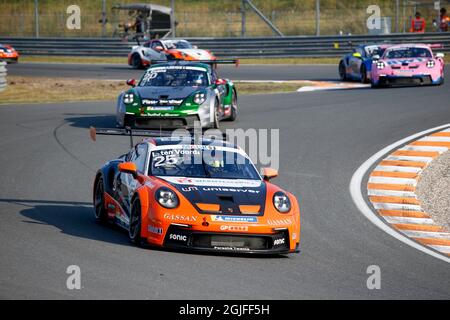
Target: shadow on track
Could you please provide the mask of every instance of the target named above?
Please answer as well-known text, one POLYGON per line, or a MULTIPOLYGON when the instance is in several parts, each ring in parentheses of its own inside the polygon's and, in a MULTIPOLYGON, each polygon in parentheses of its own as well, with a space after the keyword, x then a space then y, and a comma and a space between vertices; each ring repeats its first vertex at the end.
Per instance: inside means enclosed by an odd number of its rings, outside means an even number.
POLYGON ((106 226, 101 226, 95 223, 92 204, 87 202, 58 201, 13 199, 0 199, 0 202, 17 204, 26 207, 20 211, 21 215, 26 218, 22 223, 51 225, 56 227, 64 234, 87 239, 100 241, 127 246, 133 246, 124 235, 118 231, 119 227, 110 228, 106 226))
MULTIPOLYGON (((41 224, 55 226, 64 234, 77 237, 131 247, 136 246, 128 240, 125 230, 112 224, 104 225, 95 224, 93 210, 91 203, 85 202, 60 201, 42 200, 12 199, 0 199, 0 203, 13 203, 26 207, 19 212, 25 219, 21 222, 31 224, 41 224)), ((150 251, 167 252, 190 255, 220 256, 225 257, 248 258, 289 258, 285 255, 273 254, 238 254, 222 252, 198 252, 189 250, 181 251, 173 249, 156 247, 149 245, 144 245, 143 252, 150 251)))
POLYGON ((78 128, 88 128, 91 126, 107 128, 116 128, 116 115, 95 114, 91 114, 87 113, 85 114, 67 113, 63 115, 68 117, 64 119, 70 126, 78 128))

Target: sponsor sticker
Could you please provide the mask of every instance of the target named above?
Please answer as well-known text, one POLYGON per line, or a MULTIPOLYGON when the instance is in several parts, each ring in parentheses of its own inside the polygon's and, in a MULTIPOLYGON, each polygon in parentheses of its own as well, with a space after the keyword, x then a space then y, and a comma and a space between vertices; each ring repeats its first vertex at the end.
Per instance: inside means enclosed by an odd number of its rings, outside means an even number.
POLYGON ((220 225, 220 230, 225 231, 230 231, 241 232, 248 231, 248 226, 239 226, 233 225, 235 226, 229 225, 222 225, 221 227, 220 225))
POLYGON ((257 223, 259 218, 255 217, 235 216, 234 216, 214 215, 211 216, 212 221, 223 222, 230 222, 249 223, 257 223))
POLYGON ((163 217, 168 220, 174 221, 185 222, 195 222, 197 221, 197 217, 195 216, 187 216, 183 215, 173 214, 166 213, 163 217))
POLYGON ((163 233, 163 229, 160 227, 158 227, 151 225, 148 226, 148 231, 151 233, 161 235, 163 233))
POLYGON ((169 239, 172 240, 183 242, 186 242, 187 240, 187 235, 172 233, 169 235, 169 239))
POLYGON ((285 239, 283 238, 277 238, 279 239, 275 239, 273 245, 276 246, 282 245, 285 244, 285 239))
POLYGON ((289 218, 286 218, 282 219, 268 219, 267 222, 268 225, 276 226, 277 225, 289 225, 293 223, 293 221, 289 218))

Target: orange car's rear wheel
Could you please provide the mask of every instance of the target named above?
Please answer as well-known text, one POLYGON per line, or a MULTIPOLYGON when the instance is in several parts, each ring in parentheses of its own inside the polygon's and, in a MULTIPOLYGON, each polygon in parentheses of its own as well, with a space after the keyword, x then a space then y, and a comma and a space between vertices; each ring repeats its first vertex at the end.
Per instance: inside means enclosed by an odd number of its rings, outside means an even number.
POLYGON ((103 223, 107 222, 108 217, 107 216, 107 212, 105 208, 104 197, 104 186, 103 179, 101 176, 97 181, 95 188, 94 201, 94 208, 95 218, 96 222, 100 223, 104 224, 103 223))
POLYGON ((140 203, 139 198, 135 198, 132 203, 131 210, 129 225, 129 235, 130 241, 139 246, 143 243, 141 236, 141 207, 140 203))

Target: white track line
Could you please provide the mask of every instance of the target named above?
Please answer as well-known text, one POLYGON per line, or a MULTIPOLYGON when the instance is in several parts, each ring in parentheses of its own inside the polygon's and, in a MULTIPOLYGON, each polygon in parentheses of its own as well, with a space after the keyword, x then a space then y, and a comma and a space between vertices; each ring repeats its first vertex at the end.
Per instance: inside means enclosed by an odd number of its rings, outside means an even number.
MULTIPOLYGON (((395 238, 414 248, 450 264, 450 258, 436 252, 416 242, 392 228, 382 220, 382 218, 369 207, 364 198, 362 192, 362 181, 369 169, 384 156, 393 150, 407 143, 412 140, 419 138, 424 135, 440 130, 445 129, 450 127, 450 124, 443 125, 420 132, 400 140, 382 149, 368 159, 357 169, 353 175, 349 186, 349 190, 354 203, 363 215, 379 228, 395 238)), ((446 132, 450 132, 449 128, 446 132)))
POLYGON ((406 146, 402 148, 398 149, 400 150, 407 151, 418 151, 433 152, 437 152, 442 153, 448 151, 448 149, 447 147, 423 146, 414 146, 410 145, 412 146, 406 146))
POLYGON ((439 251, 443 253, 450 253, 450 246, 438 245, 428 245, 431 247, 438 251, 439 251))
POLYGON ((450 142, 450 137, 431 136, 427 137, 425 137, 417 141, 425 141, 442 142, 450 142))
POLYGON ((397 161, 411 161, 424 162, 428 163, 432 161, 433 159, 432 157, 428 157, 412 156, 396 156, 391 155, 382 160, 397 161))
POLYGON ((416 198, 416 196, 415 192, 409 191, 386 190, 381 189, 368 189, 368 195, 371 196, 394 196, 399 197, 416 198))
POLYGON ((449 239, 450 241, 450 233, 438 232, 417 231, 408 230, 401 230, 399 231, 410 237, 419 238, 423 238, 442 239, 449 239))
POLYGON ((435 224, 433 220, 429 218, 420 218, 400 217, 395 217, 385 216, 383 217, 388 223, 395 224, 420 224, 433 225, 435 224))
POLYGON ((402 204, 393 203, 389 203, 381 202, 383 203, 372 202, 373 205, 375 209, 380 210, 407 210, 412 211, 423 212, 421 207, 420 205, 402 204))
POLYGON ((417 182, 417 180, 416 179, 406 178, 386 177, 378 176, 371 176, 369 179, 369 183, 391 184, 402 184, 407 185, 416 186, 417 182))
POLYGON ((374 171, 378 171, 397 172, 403 172, 418 173, 422 171, 422 169, 417 167, 411 167, 393 166, 384 166, 378 165, 374 170, 374 171))

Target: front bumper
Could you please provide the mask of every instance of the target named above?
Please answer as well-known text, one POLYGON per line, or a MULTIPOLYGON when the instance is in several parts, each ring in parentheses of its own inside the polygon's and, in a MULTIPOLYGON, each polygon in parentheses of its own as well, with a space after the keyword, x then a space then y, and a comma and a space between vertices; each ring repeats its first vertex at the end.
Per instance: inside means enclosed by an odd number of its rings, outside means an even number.
POLYGON ((9 63, 17 63, 18 61, 18 57, 10 57, 6 58, 0 58, 0 61, 3 61, 9 63))
POLYGON ((378 80, 373 82, 374 85, 381 86, 414 86, 429 85, 438 84, 441 82, 441 78, 433 82, 431 75, 425 75, 403 76, 395 76, 389 75, 387 76, 379 76, 378 80))
POLYGON ((166 129, 189 128, 194 128, 195 121, 199 121, 198 115, 176 116, 165 117, 163 116, 139 116, 127 114, 125 116, 125 126, 130 126, 137 129, 166 129))
POLYGON ((237 254, 283 254, 299 252, 297 244, 294 250, 290 250, 290 239, 288 230, 282 230, 272 234, 225 233, 219 232, 208 232, 192 230, 188 228, 182 227, 175 225, 171 225, 167 231, 164 239, 163 246, 167 248, 179 249, 192 251, 209 252, 217 252, 237 254))

